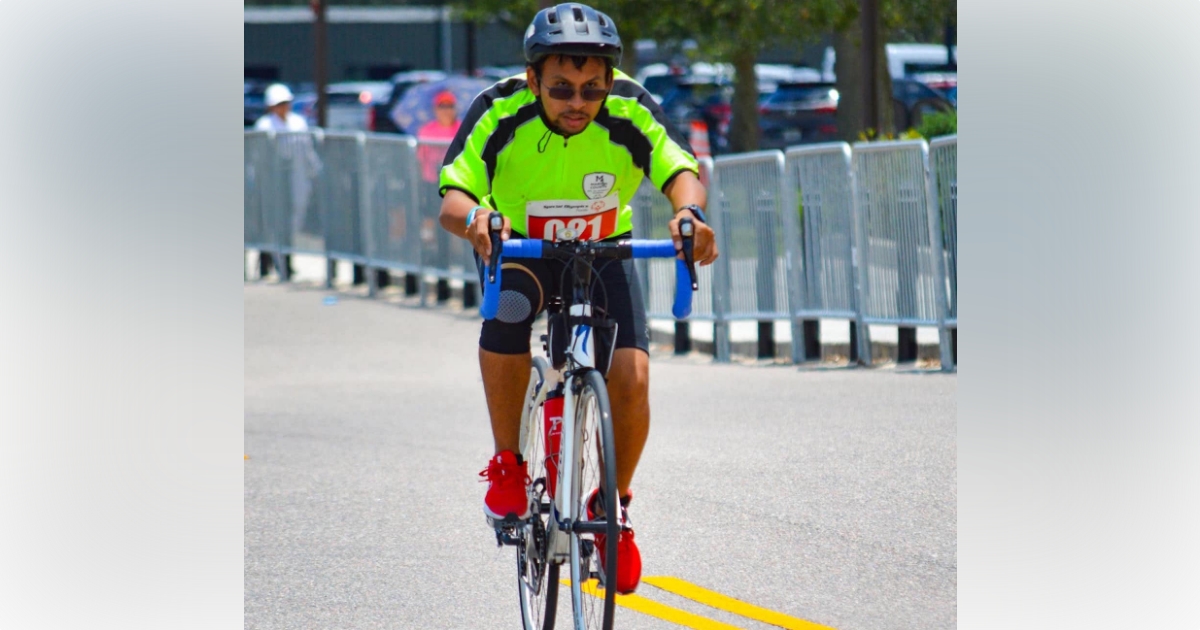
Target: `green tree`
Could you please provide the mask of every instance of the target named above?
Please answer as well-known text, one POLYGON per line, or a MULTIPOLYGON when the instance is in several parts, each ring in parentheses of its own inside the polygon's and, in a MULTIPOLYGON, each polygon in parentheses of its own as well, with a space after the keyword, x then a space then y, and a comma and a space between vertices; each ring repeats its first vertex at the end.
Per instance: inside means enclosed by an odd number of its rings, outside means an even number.
POLYGON ((728 62, 734 67, 735 79, 730 136, 731 149, 735 152, 756 150, 759 145, 758 89, 754 66, 759 56, 766 48, 777 45, 794 45, 815 39, 829 28, 831 17, 836 14, 839 0, 691 0, 678 4, 677 25, 681 31, 695 36, 701 50, 719 60, 728 62))
MULTIPOLYGON (((642 0, 585 0, 586 4, 608 15, 615 21, 624 46, 621 68, 631 75, 636 71, 638 63, 634 42, 640 39, 672 39, 678 35, 674 18, 679 9, 669 3, 647 3, 642 0)), ((450 4, 455 7, 457 15, 465 19, 480 21, 498 19, 522 33, 539 9, 557 4, 546 0, 451 0, 450 4)))
MULTIPOLYGON (((878 35, 876 39, 876 118, 879 126, 873 130, 875 136, 894 134, 898 132, 894 124, 894 107, 891 95, 891 79, 887 64, 885 44, 892 41, 911 40, 935 41, 938 29, 956 24, 956 0, 878 0, 878 35)), ((839 134, 844 140, 855 141, 864 133, 871 134, 865 123, 866 114, 863 68, 861 0, 836 0, 830 9, 829 21, 834 32, 835 68, 839 98, 837 115, 839 134)))

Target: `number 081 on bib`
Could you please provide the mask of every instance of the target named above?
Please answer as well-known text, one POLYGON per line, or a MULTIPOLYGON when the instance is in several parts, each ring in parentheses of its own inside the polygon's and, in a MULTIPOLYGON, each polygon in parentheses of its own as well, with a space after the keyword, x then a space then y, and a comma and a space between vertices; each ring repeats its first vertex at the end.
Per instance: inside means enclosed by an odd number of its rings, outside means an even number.
POLYGON ((574 240, 601 240, 612 236, 616 228, 620 205, 619 194, 614 193, 602 198, 585 200, 559 200, 528 202, 526 206, 526 235, 531 238, 555 241, 567 239, 574 240))

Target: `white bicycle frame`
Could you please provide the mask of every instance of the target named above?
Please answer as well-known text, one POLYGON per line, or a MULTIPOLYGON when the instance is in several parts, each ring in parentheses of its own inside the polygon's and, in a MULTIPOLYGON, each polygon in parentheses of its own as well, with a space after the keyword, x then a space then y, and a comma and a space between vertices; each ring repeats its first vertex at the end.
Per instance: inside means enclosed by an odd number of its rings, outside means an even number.
MULTIPOLYGON (((557 494, 554 500, 547 530, 547 548, 548 562, 566 562, 569 556, 569 537, 559 524, 573 523, 580 519, 581 505, 571 497, 576 470, 576 458, 575 393, 571 383, 567 382, 564 388, 564 396, 559 455, 557 494)), ((548 393, 554 390, 563 379, 563 372, 549 366, 539 384, 537 368, 532 369, 525 400, 534 402, 523 409, 521 419, 520 448, 522 453, 526 452, 531 429, 543 432, 543 427, 529 427, 534 411, 543 404, 548 393)), ((571 370, 596 367, 593 350, 595 338, 591 326, 575 324, 572 328, 571 339, 566 358, 566 366, 571 370)), ((569 315, 591 317, 591 307, 585 303, 570 306, 569 315)), ((546 457, 554 455, 547 452, 546 457)))

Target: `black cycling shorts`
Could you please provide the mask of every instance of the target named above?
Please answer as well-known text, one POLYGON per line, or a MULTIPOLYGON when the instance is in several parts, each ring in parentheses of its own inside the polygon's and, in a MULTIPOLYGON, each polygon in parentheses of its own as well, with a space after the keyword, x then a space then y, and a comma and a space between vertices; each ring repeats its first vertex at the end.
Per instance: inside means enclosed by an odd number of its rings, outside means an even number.
MULTIPOLYGON (((502 354, 524 354, 529 352, 533 321, 545 308, 550 297, 561 295, 560 287, 566 286, 568 294, 574 277, 563 260, 547 259, 510 258, 502 262, 501 291, 500 302, 496 318, 483 321, 479 346, 486 351, 502 354)), ((592 262, 597 272, 593 277, 591 300, 594 305, 604 309, 609 317, 617 322, 616 348, 638 348, 649 353, 649 336, 644 303, 637 272, 633 260, 599 259, 592 262)), ((475 258, 482 286, 485 282, 483 263, 476 252, 475 258)), ((630 237, 624 235, 607 240, 622 240, 630 237)))

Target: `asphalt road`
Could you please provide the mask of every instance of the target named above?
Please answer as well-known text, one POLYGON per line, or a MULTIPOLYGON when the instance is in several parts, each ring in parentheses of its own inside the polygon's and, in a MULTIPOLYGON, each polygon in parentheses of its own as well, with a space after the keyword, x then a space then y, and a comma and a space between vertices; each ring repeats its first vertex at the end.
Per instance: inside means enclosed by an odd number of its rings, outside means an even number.
MULTIPOLYGON (((245 628, 332 629, 386 628, 457 629, 519 628, 513 550, 498 549, 481 511, 483 487, 476 476, 492 452, 476 356, 479 319, 472 314, 417 308, 304 286, 250 283, 245 286, 245 628)), ((674 577, 760 607, 840 630, 956 628, 957 557, 956 376, 952 374, 714 364, 701 357, 675 358, 656 352, 651 366, 652 430, 637 476, 631 513, 644 561, 644 575, 674 577)), ((772 627, 644 584, 639 596, 743 629, 772 627)), ((618 607, 618 628, 672 629, 684 626, 618 607)))

